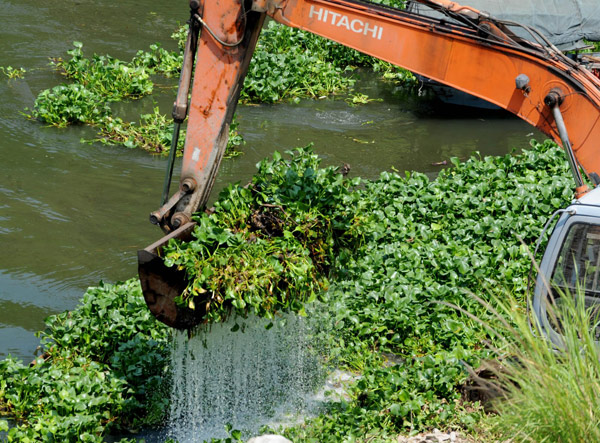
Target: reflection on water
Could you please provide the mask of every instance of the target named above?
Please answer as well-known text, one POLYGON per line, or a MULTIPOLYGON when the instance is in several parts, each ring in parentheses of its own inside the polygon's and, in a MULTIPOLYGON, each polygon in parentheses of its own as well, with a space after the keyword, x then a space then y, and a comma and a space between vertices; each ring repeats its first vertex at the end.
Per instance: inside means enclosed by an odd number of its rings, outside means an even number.
MULTIPOLYGON (((134 150, 79 142, 94 137, 95 131, 90 127, 50 128, 26 119, 20 112, 31 107, 38 92, 66 80, 48 67, 48 57, 65 56, 75 40, 84 42, 84 53, 109 53, 115 57, 128 58, 157 40, 170 49, 176 45, 169 38, 178 21, 185 22, 187 10, 168 0, 158 0, 147 6, 131 0, 83 2, 77 0, 41 3, 30 0, 0 0, 0 42, 0 66, 24 67, 28 72, 23 80, 0 80, 0 243, 0 359, 10 353, 29 361, 38 342, 32 333, 43 326, 43 317, 75 306, 86 288, 101 280, 114 281, 136 275, 136 250, 150 244, 162 234, 148 223, 148 214, 159 205, 165 160, 134 150)), ((513 147, 526 147, 531 128, 516 119, 479 117, 435 116, 423 111, 423 102, 401 97, 394 86, 365 77, 359 84, 360 91, 383 100, 352 108, 342 100, 303 101, 297 105, 242 106, 238 110, 239 127, 247 142, 242 157, 224 162, 215 190, 230 182, 247 181, 254 171, 256 162, 275 151, 313 143, 327 165, 351 164, 351 174, 375 179, 383 169, 418 170, 434 174, 440 167, 431 165, 454 156, 466 157, 476 150, 484 154, 508 153, 513 147)), ((156 97, 114 107, 121 117, 132 117, 151 110, 155 100, 168 115, 175 91, 159 87, 156 97)))

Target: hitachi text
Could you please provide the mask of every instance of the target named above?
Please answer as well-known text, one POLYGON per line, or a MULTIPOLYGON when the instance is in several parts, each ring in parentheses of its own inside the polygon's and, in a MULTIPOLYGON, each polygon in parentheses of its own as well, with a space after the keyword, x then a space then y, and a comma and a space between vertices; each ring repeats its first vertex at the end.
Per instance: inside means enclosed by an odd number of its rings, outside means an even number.
POLYGON ((309 18, 315 17, 320 21, 339 27, 343 27, 352 32, 365 35, 369 35, 375 39, 381 40, 383 28, 377 25, 372 25, 368 22, 358 19, 351 19, 346 15, 323 8, 316 7, 311 5, 309 14, 309 18))

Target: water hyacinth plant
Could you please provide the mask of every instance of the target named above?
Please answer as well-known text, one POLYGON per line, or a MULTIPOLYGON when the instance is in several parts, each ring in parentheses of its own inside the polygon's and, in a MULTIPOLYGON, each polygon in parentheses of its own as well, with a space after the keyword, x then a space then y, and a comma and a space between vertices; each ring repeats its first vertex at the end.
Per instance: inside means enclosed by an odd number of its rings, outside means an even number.
POLYGON ((556 346, 544 335, 540 320, 534 317, 530 318, 511 294, 504 294, 502 299, 493 299, 494 307, 485 302, 481 301, 496 317, 496 323, 486 325, 495 339, 493 354, 501 364, 495 366, 494 378, 488 382, 486 388, 493 389, 500 394, 492 404, 498 415, 489 419, 500 438, 518 442, 558 441, 563 442, 600 441, 599 421, 600 393, 600 351, 597 340, 597 307, 586 307, 583 301, 585 289, 579 288, 573 293, 560 293, 560 304, 548 305, 548 316, 555 329, 560 332, 561 346, 556 346))
MULTIPOLYGON (((6 437, 9 442, 44 441, 103 441, 107 432, 159 424, 164 419, 165 399, 163 392, 166 375, 168 341, 167 328, 156 321, 146 309, 138 280, 132 280, 115 285, 102 284, 87 291, 78 307, 72 311, 49 317, 46 321, 47 329, 41 333, 41 353, 29 367, 10 357, 0 362, 0 416, 10 416, 14 422, 6 437)), ((0 429, 8 427, 6 421, 0 420, 0 429)))
POLYGON ((106 56, 94 55, 91 59, 83 56, 82 42, 74 42, 74 49, 67 52, 71 57, 67 61, 60 58, 52 60, 52 65, 73 83, 59 85, 47 90, 42 91, 38 96, 31 112, 31 117, 54 126, 62 127, 72 124, 83 123, 101 126, 113 115, 108 103, 128 99, 137 99, 149 94, 153 91, 153 83, 150 78, 150 69, 106 56))
MULTIPOLYGON (((358 373, 343 401, 329 401, 321 414, 282 431, 294 441, 336 442, 355 439, 392 440, 401 434, 422 432, 436 427, 476 433, 484 411, 462 395, 469 367, 477 367, 480 359, 494 356, 484 343, 489 342, 499 347, 506 343, 475 320, 448 306, 452 304, 498 329, 497 303, 506 287, 514 297, 509 310, 522 310, 530 258, 520 239, 533 244, 551 213, 571 200, 572 179, 561 148, 547 141, 519 154, 457 161, 433 180, 422 174, 383 173, 377 181, 346 180, 335 168, 322 168, 312 150, 302 147, 286 158, 277 155, 260 163, 258 172, 247 187, 232 185, 223 192, 211 214, 199 214, 195 239, 188 244, 171 243, 165 252, 165 262, 186 269, 190 284, 180 303, 200 309, 202 303, 209 303, 209 321, 220 321, 233 311, 245 316, 249 310, 268 318, 285 309, 302 313, 306 303, 317 297, 324 302, 309 313, 328 326, 326 361, 358 373), (484 295, 486 306, 466 293, 484 295)), ((18 418, 17 427, 9 432, 14 441, 46 435, 67 441, 80 434, 97 441, 108 431, 135 423, 157 423, 164 400, 154 384, 164 379, 164 327, 153 320, 143 302, 137 280, 90 289, 79 310, 50 319, 44 343, 44 359, 30 369, 9 358, 0 364, 0 412, 18 418), (80 399, 85 394, 85 413, 80 399)), ((506 436, 519 426, 519 414, 546 429, 566 416, 544 414, 542 390, 557 394, 548 404, 588 414, 590 420, 578 419, 580 424, 594 422, 595 416, 580 406, 596 393, 594 383, 579 387, 571 380, 563 387, 572 393, 558 392, 569 366, 577 365, 576 378, 584 381, 596 376, 593 363, 562 356, 554 364, 546 352, 540 362, 525 367, 539 372, 532 383, 551 373, 555 391, 544 386, 537 397, 531 394, 531 409, 517 392, 506 408, 522 406, 526 409, 507 415, 506 436)), ((596 437, 590 429, 577 435, 596 437)))
POLYGON ((338 65, 332 61, 327 50, 330 45, 318 46, 317 42, 326 42, 326 40, 306 32, 284 26, 272 21, 265 26, 258 41, 256 50, 253 56, 240 98, 243 102, 262 103, 270 103, 307 97, 315 98, 349 90, 356 81, 348 75, 344 75, 344 68, 339 66, 344 63, 340 60, 338 65))
POLYGON ((287 160, 277 153, 269 160, 262 161, 251 183, 246 188, 239 185, 230 186, 222 192, 212 214, 198 214, 194 240, 186 243, 172 240, 163 252, 167 266, 175 266, 186 271, 190 283, 179 302, 194 309, 200 301, 207 312, 207 321, 219 321, 226 317, 231 308, 244 315, 251 308, 256 315, 270 317, 282 308, 303 313, 303 302, 314 300, 327 287, 327 278, 342 249, 353 249, 359 244, 358 227, 361 219, 350 205, 352 187, 358 183, 347 180, 333 167, 319 168, 320 159, 309 148, 300 148, 288 153, 292 158, 287 160))
POLYGON ((83 45, 81 42, 74 42, 74 49, 67 51, 71 58, 67 60, 55 59, 52 63, 56 69, 70 79, 97 93, 108 101, 117 101, 127 98, 138 98, 152 93, 153 83, 150 78, 150 72, 145 66, 119 60, 107 55, 100 55, 94 54, 91 59, 84 57, 82 49, 83 45))
POLYGON ((94 125, 104 122, 111 114, 111 110, 105 98, 93 91, 78 83, 72 84, 63 84, 41 92, 36 99, 32 116, 44 122, 57 127, 65 127, 70 124, 84 123, 94 125))

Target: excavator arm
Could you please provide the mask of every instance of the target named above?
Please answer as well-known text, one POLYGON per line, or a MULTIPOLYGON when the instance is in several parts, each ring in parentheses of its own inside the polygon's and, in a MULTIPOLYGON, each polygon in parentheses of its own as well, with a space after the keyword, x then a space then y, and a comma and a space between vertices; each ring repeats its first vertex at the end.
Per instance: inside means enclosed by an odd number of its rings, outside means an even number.
POLYGON ((206 205, 227 143, 228 130, 260 31, 266 16, 288 26, 306 30, 486 100, 517 115, 565 147, 576 182, 578 195, 586 192, 581 170, 595 183, 599 182, 600 160, 595 144, 600 138, 600 81, 592 73, 566 57, 533 30, 531 40, 523 40, 510 30, 518 24, 497 21, 484 12, 446 0, 416 0, 449 17, 443 20, 356 0, 191 0, 190 34, 186 48, 178 97, 173 114, 178 127, 187 112, 189 87, 192 82, 189 106, 189 115, 179 190, 167 201, 166 194, 161 208, 151 214, 151 221, 170 234, 139 253, 139 273, 147 304, 158 319, 173 327, 187 329, 201 322, 204 314, 176 306, 174 299, 186 288, 185 275, 165 266, 160 258, 160 248, 172 237, 185 239, 193 229, 192 214, 206 205))

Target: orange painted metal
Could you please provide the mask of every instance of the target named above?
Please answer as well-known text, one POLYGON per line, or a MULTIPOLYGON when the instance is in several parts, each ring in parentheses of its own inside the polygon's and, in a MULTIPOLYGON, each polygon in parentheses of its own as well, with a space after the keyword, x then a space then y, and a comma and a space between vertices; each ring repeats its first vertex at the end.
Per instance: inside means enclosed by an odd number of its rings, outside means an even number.
MULTIPOLYGON (((550 110, 544 103, 544 98, 554 88, 560 88, 565 96, 561 109, 577 160, 588 174, 594 172, 600 175, 600 157, 597 146, 600 136, 600 82, 592 73, 534 47, 526 48, 480 37, 474 30, 457 26, 451 27, 434 20, 374 5, 344 0, 271 0, 272 17, 281 23, 309 31, 481 98, 508 110, 536 127, 562 145, 550 110), (530 90, 525 92, 516 88, 515 79, 521 73, 530 78, 530 90), (274 8, 272 2, 279 3, 274 8)), ((434 3, 447 7, 454 11, 478 12, 444 0, 435 0, 434 3)))
POLYGON ((589 192, 590 190, 589 186, 584 184, 584 185, 576 187, 575 190, 575 199, 579 199, 589 192))
POLYGON ((235 0, 205 0, 199 9, 203 11, 202 19, 214 34, 216 38, 204 27, 201 32, 198 42, 195 71, 190 104, 188 126, 182 163, 181 184, 187 179, 193 179, 196 185, 186 206, 179 212, 188 216, 206 204, 227 144, 229 126, 238 100, 241 88, 265 15, 260 13, 242 10, 242 2, 235 0), (220 42, 234 44, 241 43, 232 47, 226 46, 220 42))

